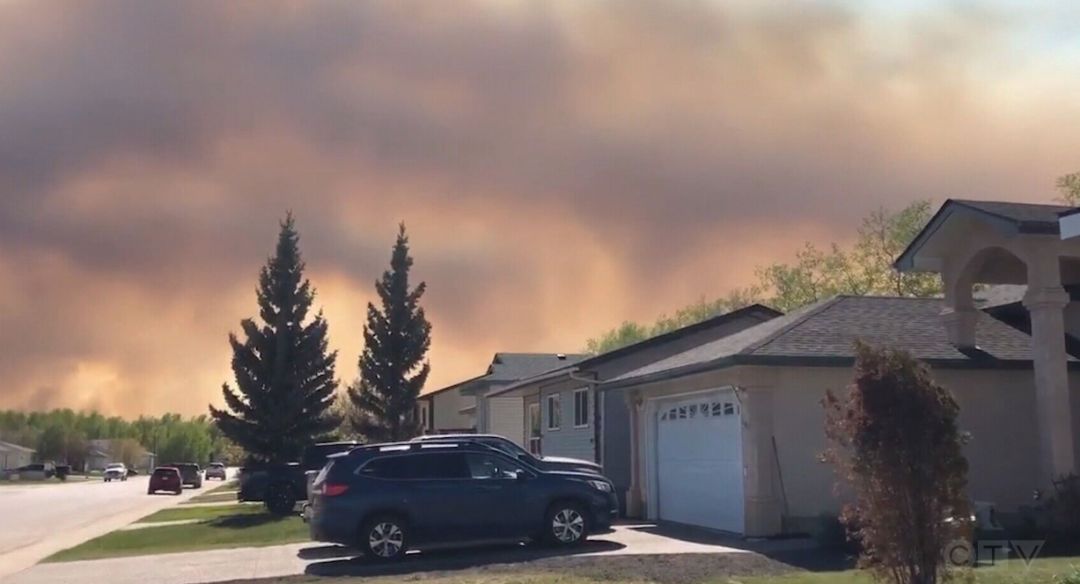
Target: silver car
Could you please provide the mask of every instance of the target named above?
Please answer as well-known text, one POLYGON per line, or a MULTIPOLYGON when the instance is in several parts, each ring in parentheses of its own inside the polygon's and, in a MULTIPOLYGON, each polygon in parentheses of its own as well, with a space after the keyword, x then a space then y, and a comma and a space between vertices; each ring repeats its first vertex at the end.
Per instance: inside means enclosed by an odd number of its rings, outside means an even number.
POLYGON ((104 482, 110 482, 115 480, 126 481, 129 473, 124 463, 112 463, 107 465, 104 471, 104 482))

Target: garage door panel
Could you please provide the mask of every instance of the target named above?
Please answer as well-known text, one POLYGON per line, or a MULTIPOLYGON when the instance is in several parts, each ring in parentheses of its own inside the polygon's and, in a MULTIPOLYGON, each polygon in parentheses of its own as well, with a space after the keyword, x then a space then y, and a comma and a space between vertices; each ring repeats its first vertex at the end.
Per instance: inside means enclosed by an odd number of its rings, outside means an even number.
POLYGON ((743 478, 741 444, 741 420, 738 404, 729 391, 710 394, 708 398, 693 398, 661 404, 657 418, 657 461, 659 517, 665 520, 736 532, 743 532, 743 478))

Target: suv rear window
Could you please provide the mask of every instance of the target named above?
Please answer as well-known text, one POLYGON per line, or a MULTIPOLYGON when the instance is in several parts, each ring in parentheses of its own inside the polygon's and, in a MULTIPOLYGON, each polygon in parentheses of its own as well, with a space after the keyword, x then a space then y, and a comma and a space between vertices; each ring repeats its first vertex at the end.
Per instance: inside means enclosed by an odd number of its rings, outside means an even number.
POLYGON ((463 453, 424 453, 389 456, 372 460, 359 471, 363 475, 389 479, 461 479, 470 477, 470 472, 463 453))

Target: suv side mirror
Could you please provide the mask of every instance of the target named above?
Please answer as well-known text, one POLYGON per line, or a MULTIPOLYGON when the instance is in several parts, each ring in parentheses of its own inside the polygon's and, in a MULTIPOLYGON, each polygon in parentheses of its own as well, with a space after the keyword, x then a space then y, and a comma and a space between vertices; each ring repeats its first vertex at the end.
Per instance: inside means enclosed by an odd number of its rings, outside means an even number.
POLYGON ((529 473, 523 470, 517 470, 515 478, 518 482, 523 482, 529 480, 530 476, 529 473))

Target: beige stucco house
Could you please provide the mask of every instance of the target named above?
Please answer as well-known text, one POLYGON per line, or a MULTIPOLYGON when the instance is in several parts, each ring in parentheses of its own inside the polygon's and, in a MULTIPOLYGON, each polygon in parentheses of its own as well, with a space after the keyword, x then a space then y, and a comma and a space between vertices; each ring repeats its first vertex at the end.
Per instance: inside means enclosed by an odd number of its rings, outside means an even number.
POLYGON ((936 379, 955 394, 961 406, 961 425, 973 438, 964 451, 970 462, 970 495, 974 500, 992 503, 1003 517, 1032 501, 1033 492, 1050 490, 1053 478, 1074 471, 1080 446, 1073 421, 1080 403, 1080 366, 1067 350, 1080 344, 1080 306, 1069 293, 1080 284, 1080 241, 1062 239, 1057 220, 1067 207, 949 200, 897 261, 898 270, 940 272, 945 286, 945 298, 836 297, 669 356, 614 377, 595 387, 606 401, 621 399, 631 411, 628 447, 632 462, 627 495, 629 512, 651 519, 691 524, 753 536, 812 530, 822 514, 835 514, 842 502, 834 495, 832 469, 819 461, 824 445, 822 398, 827 390, 843 390, 851 381, 855 339, 906 349, 931 366, 936 379), (982 296, 973 293, 977 284, 996 285, 982 296))

